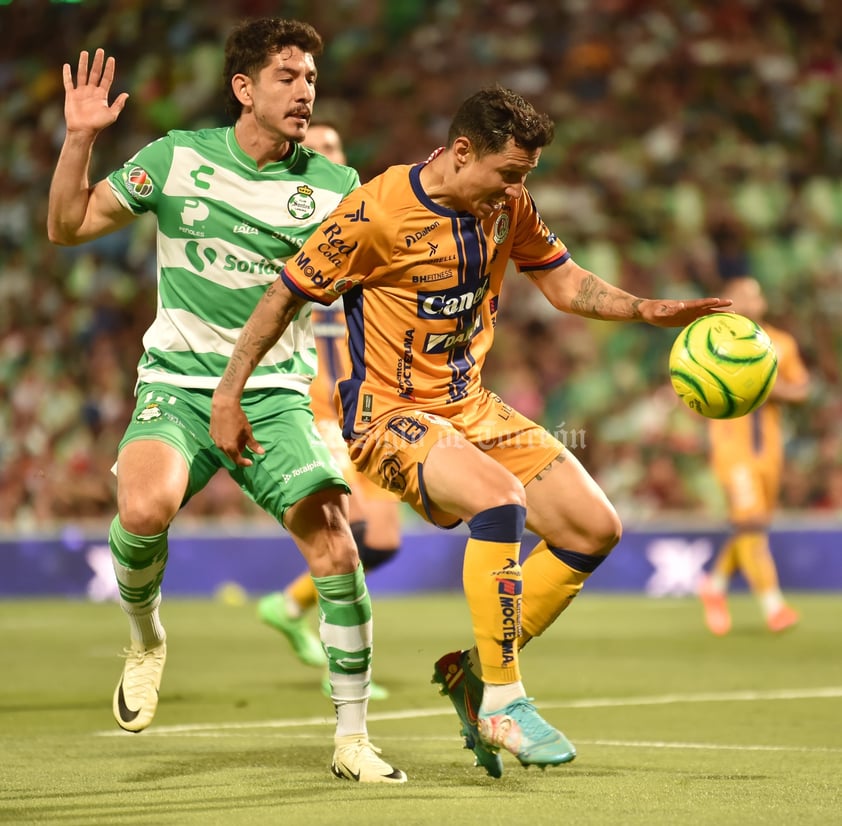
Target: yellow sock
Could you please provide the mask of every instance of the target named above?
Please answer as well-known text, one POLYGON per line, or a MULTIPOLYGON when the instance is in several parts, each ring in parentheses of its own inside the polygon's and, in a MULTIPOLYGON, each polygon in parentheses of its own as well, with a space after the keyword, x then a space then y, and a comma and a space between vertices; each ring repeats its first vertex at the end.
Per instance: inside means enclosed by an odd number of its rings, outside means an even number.
POLYGON ((582 588, 585 581, 605 557, 590 557, 573 552, 557 550, 553 552, 545 541, 541 540, 523 564, 523 629, 519 644, 521 648, 533 637, 538 636, 546 630, 568 606, 582 588), (589 570, 580 570, 571 566, 571 562, 589 570))
POLYGON ((752 592, 756 595, 760 595, 780 589, 776 566, 769 547, 768 536, 763 532, 755 531, 740 534, 737 538, 737 552, 740 568, 747 581, 752 592))
POLYGON ((721 579, 726 582, 733 576, 740 566, 738 549, 739 543, 739 534, 730 538, 718 553, 711 569, 711 575, 721 579))
POLYGON ((305 572, 285 588, 285 593, 295 601, 303 612, 315 605, 318 597, 318 592, 311 576, 309 572, 305 572))
POLYGON ((521 631, 521 605, 522 575, 519 563, 520 542, 494 542, 470 537, 467 542, 463 565, 463 587, 471 615, 475 641, 482 669, 483 682, 494 684, 512 683, 521 680, 518 658, 517 641, 521 631))

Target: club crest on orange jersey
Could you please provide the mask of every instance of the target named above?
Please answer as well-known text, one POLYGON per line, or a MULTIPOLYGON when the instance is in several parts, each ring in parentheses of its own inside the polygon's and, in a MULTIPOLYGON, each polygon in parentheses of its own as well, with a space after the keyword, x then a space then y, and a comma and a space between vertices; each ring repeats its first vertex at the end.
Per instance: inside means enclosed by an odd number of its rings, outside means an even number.
POLYGON ((511 221, 510 216, 507 211, 502 211, 495 221, 493 228, 493 239, 495 243, 500 244, 508 237, 511 221))

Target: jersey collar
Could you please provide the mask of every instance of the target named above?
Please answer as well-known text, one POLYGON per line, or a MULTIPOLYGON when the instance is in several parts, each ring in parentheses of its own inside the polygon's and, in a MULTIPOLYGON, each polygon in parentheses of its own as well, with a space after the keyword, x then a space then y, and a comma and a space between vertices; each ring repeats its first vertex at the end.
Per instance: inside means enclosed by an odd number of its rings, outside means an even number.
POLYGON ((293 142, 292 152, 282 160, 266 164, 262 169, 258 170, 255 160, 242 149, 236 138, 234 127, 232 126, 227 129, 225 140, 229 152, 237 163, 255 173, 267 175, 275 175, 287 172, 297 163, 301 152, 300 144, 293 142))

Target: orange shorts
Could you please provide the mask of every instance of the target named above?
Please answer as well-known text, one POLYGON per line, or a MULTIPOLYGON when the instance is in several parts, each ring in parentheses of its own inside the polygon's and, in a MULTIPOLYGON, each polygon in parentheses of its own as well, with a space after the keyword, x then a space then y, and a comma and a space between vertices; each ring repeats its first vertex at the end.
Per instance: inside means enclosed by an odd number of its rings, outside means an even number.
POLYGON ((315 423, 318 431, 342 473, 352 492, 359 492, 368 501, 397 501, 396 494, 379 486, 367 478, 354 467, 349 456, 348 446, 343 438, 338 420, 334 418, 316 418, 315 423))
POLYGON ((715 471, 725 491, 729 518, 732 523, 766 523, 771 519, 775 510, 779 493, 780 473, 777 467, 769 462, 759 459, 746 459, 738 461, 717 463, 715 471))
POLYGON ((356 468, 383 489, 394 492, 430 523, 442 527, 453 527, 461 521, 452 515, 438 509, 429 501, 423 482, 423 465, 432 446, 448 439, 458 446, 465 440, 483 451, 506 468, 525 485, 566 450, 565 446, 543 428, 504 403, 498 396, 485 389, 457 405, 439 406, 434 408, 414 407, 395 408, 375 421, 366 433, 350 443, 350 458, 356 468))

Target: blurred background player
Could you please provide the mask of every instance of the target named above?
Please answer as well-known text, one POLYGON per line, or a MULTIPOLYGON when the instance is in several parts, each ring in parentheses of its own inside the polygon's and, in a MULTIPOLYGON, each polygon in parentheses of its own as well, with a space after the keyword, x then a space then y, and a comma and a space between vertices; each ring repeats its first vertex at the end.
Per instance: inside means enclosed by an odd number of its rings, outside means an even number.
MULTIPOLYGON (((396 496, 375 485, 355 470, 350 460, 333 401, 334 384, 347 367, 348 359, 345 347, 346 326, 343 306, 323 307, 314 304, 312 315, 318 358, 318 372, 310 388, 311 403, 317 428, 351 487, 350 522, 364 570, 369 572, 389 561, 398 551, 400 543, 400 501, 396 496)), ((322 684, 322 692, 330 697, 330 684, 325 653, 317 636, 311 628, 307 615, 317 602, 317 592, 309 571, 305 571, 281 592, 273 592, 258 602, 258 613, 261 620, 282 633, 287 639, 302 664, 326 669, 322 684)), ((311 122, 302 143, 338 164, 347 164, 341 136, 334 126, 325 122, 311 122)), ((389 691, 372 680, 369 699, 386 699, 389 691)))
POLYGON ((731 629, 731 618, 726 599, 730 579, 738 571, 743 574, 752 592, 759 601, 767 626, 772 632, 780 632, 796 624, 799 618, 798 613, 786 603, 780 589, 776 565, 769 546, 768 528, 777 505, 784 456, 781 414, 782 405, 803 403, 808 396, 809 376, 793 336, 763 321, 768 306, 759 283, 753 277, 739 277, 726 282, 723 296, 732 300, 732 310, 760 323, 771 339, 778 353, 778 376, 768 400, 754 413, 735 419, 709 420, 709 431, 711 458, 714 471, 723 488, 733 532, 715 558, 709 575, 702 579, 700 591, 707 626, 713 634, 724 635, 731 629))

